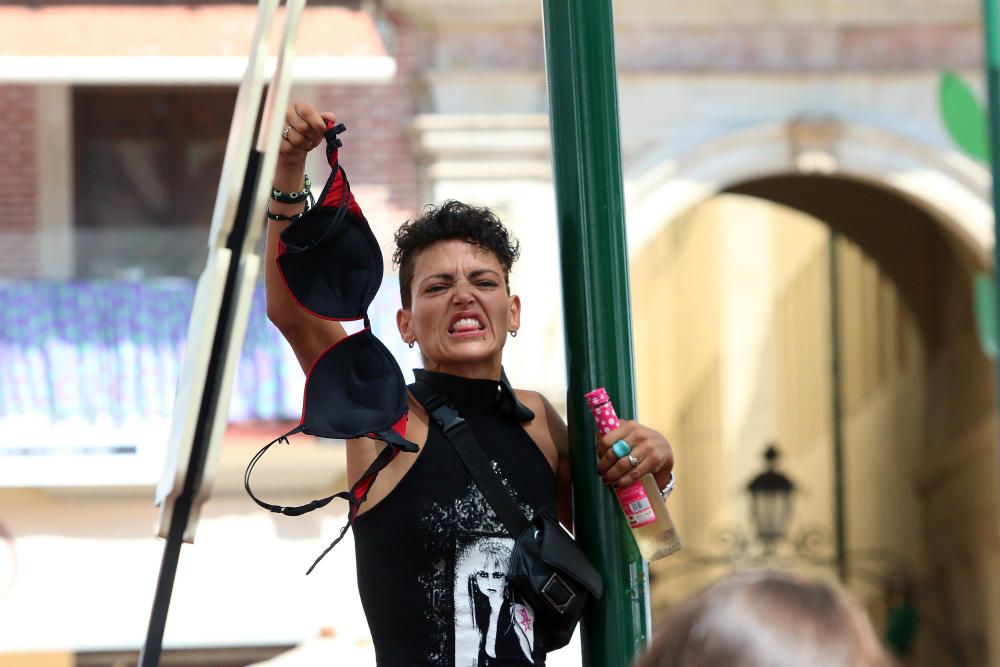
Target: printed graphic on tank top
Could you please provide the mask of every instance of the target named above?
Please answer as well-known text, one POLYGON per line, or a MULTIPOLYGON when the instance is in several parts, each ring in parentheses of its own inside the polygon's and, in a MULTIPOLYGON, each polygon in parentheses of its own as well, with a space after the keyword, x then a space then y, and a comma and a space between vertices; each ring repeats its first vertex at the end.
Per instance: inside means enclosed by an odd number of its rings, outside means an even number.
MULTIPOLYGON (((533 664, 533 610, 513 599, 505 583, 514 541, 509 537, 478 487, 471 485, 465 495, 450 506, 436 504, 431 506, 424 520, 424 527, 435 551, 454 554, 453 558, 444 560, 419 579, 430 603, 441 600, 442 594, 450 596, 451 605, 435 604, 429 607, 438 627, 437 645, 433 657, 443 664, 484 666, 493 664, 515 663, 533 664), (447 625, 453 625, 454 663, 447 661, 448 646, 447 625)), ((535 509, 522 504, 522 510, 531 515, 535 509)))
MULTIPOLYGON (((544 657, 535 645, 533 609, 514 598, 505 581, 514 542, 440 430, 432 424, 425 446, 411 469, 387 497, 359 517, 354 527, 359 586, 380 667, 399 667, 412 665, 486 667, 544 664, 544 657)), ((497 397, 497 382, 474 380, 421 371, 419 377, 449 396, 467 422, 501 478, 528 517, 543 508, 555 512, 555 477, 549 462, 497 397)))

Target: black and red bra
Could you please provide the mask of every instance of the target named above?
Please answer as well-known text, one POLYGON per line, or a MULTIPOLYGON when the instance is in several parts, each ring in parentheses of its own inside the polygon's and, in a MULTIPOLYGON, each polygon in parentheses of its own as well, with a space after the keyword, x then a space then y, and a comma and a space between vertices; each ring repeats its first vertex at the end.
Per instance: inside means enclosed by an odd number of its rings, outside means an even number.
POLYGON ((382 282, 384 266, 381 251, 365 217, 352 194, 348 180, 338 158, 339 136, 346 128, 328 122, 326 153, 332 172, 317 202, 281 233, 276 261, 280 276, 297 304, 315 317, 340 321, 363 321, 364 328, 332 344, 315 361, 307 374, 301 417, 297 426, 264 446, 249 462, 244 479, 245 490, 257 504, 270 511, 295 517, 326 505, 336 497, 349 502, 348 520, 338 536, 315 561, 306 574, 346 535, 379 472, 400 452, 417 452, 419 447, 405 438, 407 409, 406 385, 400 368, 391 353, 372 331, 367 311, 382 282), (303 505, 289 507, 265 503, 250 490, 250 475, 255 465, 271 446, 299 433, 331 439, 373 438, 387 444, 351 489, 303 505))

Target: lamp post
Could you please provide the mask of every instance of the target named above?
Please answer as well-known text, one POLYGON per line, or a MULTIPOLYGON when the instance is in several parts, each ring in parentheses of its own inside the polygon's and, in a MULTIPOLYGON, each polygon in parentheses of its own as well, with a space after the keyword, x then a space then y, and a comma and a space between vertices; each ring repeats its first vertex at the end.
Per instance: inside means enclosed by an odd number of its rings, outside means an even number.
POLYGON ((785 539, 792 512, 792 496, 795 490, 795 485, 790 479, 776 470, 778 458, 780 454, 775 444, 770 444, 764 452, 766 470, 755 476, 746 487, 750 497, 750 515, 755 531, 756 537, 763 547, 764 554, 769 556, 774 554, 778 543, 785 539))

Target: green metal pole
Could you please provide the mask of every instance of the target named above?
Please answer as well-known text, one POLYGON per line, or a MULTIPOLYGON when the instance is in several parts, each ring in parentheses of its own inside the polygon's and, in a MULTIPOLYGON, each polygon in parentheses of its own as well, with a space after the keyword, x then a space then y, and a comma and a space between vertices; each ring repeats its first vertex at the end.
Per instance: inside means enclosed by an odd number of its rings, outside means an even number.
MULTIPOLYGON (((994 255, 993 268, 995 311, 995 317, 1000 319, 1000 226, 997 213, 1000 209, 1000 38, 997 33, 1000 16, 997 0, 983 0, 983 20, 988 106, 988 125, 990 129, 990 161, 992 176, 992 199, 994 214, 994 255)), ((996 375, 994 385, 995 405, 1000 406, 1000 363, 994 363, 996 375)))
POLYGON ((604 598, 589 607, 581 631, 584 665, 596 667, 626 667, 645 648, 649 626, 647 569, 611 492, 602 485, 596 473, 592 419, 582 396, 597 386, 605 386, 621 418, 635 418, 632 340, 611 0, 544 0, 544 28, 557 212, 560 241, 567 356, 568 406, 577 537, 604 577, 604 598))
POLYGON ((839 264, 837 250, 838 233, 831 228, 828 239, 828 257, 831 351, 831 408, 833 447, 833 467, 834 521, 836 565, 839 580, 847 583, 848 569, 846 550, 847 542, 845 517, 843 407, 839 295, 839 264))

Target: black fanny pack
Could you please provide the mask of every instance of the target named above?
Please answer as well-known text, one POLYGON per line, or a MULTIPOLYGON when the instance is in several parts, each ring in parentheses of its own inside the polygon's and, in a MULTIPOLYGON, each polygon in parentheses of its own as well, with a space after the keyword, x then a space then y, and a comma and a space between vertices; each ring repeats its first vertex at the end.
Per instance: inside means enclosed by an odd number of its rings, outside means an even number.
POLYGON ((474 480, 515 542, 507 577, 509 587, 521 601, 531 607, 535 615, 534 633, 536 641, 543 651, 549 652, 565 646, 570 640, 590 597, 600 598, 603 589, 600 575, 572 538, 549 512, 542 511, 529 521, 506 489, 466 423, 444 396, 425 383, 419 381, 409 387, 451 443, 474 480))

